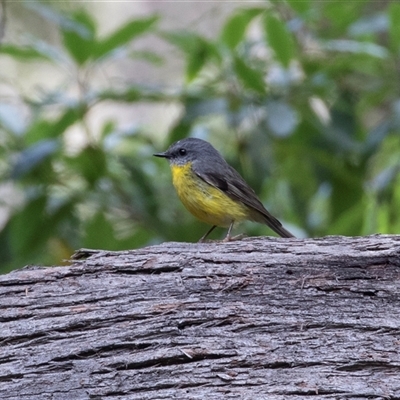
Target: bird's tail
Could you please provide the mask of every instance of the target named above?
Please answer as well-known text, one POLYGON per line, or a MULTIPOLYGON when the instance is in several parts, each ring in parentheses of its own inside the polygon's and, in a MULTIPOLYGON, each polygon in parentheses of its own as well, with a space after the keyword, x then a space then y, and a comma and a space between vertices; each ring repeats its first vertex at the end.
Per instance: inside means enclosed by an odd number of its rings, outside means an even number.
POLYGON ((295 236, 287 230, 281 225, 279 228, 277 228, 270 226, 272 229, 282 237, 285 238, 294 238, 295 236))
POLYGON ((263 222, 267 225, 274 231, 283 238, 294 238, 295 236, 283 227, 280 221, 278 220, 270 214, 269 213, 267 214, 263 214, 263 222))

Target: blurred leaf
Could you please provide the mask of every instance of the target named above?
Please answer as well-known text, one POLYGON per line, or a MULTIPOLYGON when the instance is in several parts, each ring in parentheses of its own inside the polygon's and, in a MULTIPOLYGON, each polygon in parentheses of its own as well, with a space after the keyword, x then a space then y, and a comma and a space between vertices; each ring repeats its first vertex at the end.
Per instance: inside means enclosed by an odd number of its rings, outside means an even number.
POLYGON ((51 235, 55 234, 55 228, 61 221, 70 217, 73 207, 73 203, 67 203, 63 204, 49 213, 46 209, 48 199, 46 195, 41 195, 27 203, 22 210, 15 214, 10 221, 10 243, 13 254, 26 262, 36 254, 44 252, 46 243, 51 235))
POLYGON ((139 88, 131 87, 123 91, 116 91, 112 89, 103 91, 97 94, 98 98, 102 100, 109 100, 129 102, 133 102, 141 100, 143 98, 143 94, 141 90, 139 88))
POLYGON ((398 56, 400 52, 400 4, 397 2, 392 2, 389 6, 389 17, 390 23, 389 30, 390 38, 390 42, 393 52, 398 56))
POLYGON ((235 12, 225 23, 222 29, 220 40, 228 46, 229 48, 234 49, 243 39, 247 28, 250 22, 257 16, 265 10, 261 8, 250 8, 248 9, 240 9, 235 12))
POLYGON ((170 129, 169 134, 169 143, 172 143, 178 140, 180 140, 188 136, 192 127, 192 123, 185 118, 183 118, 178 120, 176 124, 170 129))
POLYGON ((115 121, 111 120, 107 121, 106 121, 102 127, 101 132, 101 138, 104 139, 116 130, 116 125, 115 121))
POLYGON ((10 222, 11 236, 11 240, 10 244, 14 254, 30 254, 33 249, 39 247, 44 244, 50 234, 51 227, 46 225, 44 216, 47 199, 45 195, 43 195, 27 203, 23 209, 12 217, 10 222))
POLYGON ((149 244, 153 241, 154 243, 154 233, 152 230, 143 228, 136 228, 134 233, 129 237, 122 240, 119 240, 118 245, 118 250, 129 249, 134 249, 142 247, 149 244))
POLYGON ((234 69, 239 79, 243 84, 247 88, 253 90, 262 95, 265 95, 266 89, 263 74, 259 69, 252 68, 245 64, 245 63, 240 57, 234 57, 234 69))
POLYGON ((57 137, 69 127, 83 117, 86 111, 85 105, 78 105, 77 107, 71 108, 66 108, 63 114, 56 120, 49 133, 52 137, 57 137))
POLYGON ((14 179, 19 179, 29 172, 31 172, 39 165, 48 159, 52 155, 57 152, 60 146, 60 142, 55 139, 51 139, 47 140, 42 140, 32 145, 20 153, 14 165, 10 176, 14 179))
POLYGON ((161 91, 133 85, 129 86, 125 86, 125 89, 121 90, 116 90, 112 89, 101 91, 97 93, 97 98, 100 100, 111 100, 124 102, 151 101, 161 101, 176 100, 176 96, 169 97, 165 92, 161 91))
POLYGON ((88 248, 107 249, 111 250, 115 249, 115 245, 116 241, 114 235, 114 230, 112 224, 108 221, 103 212, 97 212, 92 219, 87 222, 84 227, 83 244, 84 247, 88 248))
POLYGON ((62 33, 64 44, 68 51, 78 64, 82 65, 91 58, 97 44, 95 39, 96 31, 96 25, 90 14, 82 9, 71 15, 74 24, 71 26, 63 26, 62 33))
POLYGON ((208 60, 209 53, 208 44, 204 41, 197 41, 195 47, 187 58, 186 77, 186 81, 189 82, 193 80, 206 63, 208 60))
MULTIPOLYGON (((37 255, 46 251, 46 245, 50 237, 55 234, 57 226, 64 220, 70 218, 73 207, 73 203, 66 203, 55 209, 50 214, 46 209, 48 198, 44 195, 31 201, 19 212, 12 217, 10 223, 10 242, 12 251, 18 258, 27 262, 35 259, 37 255)), ((41 258, 46 258, 43 254, 41 258)))
POLYGON ((265 31, 267 35, 267 40, 269 44, 274 51, 276 58, 286 67, 288 67, 290 62, 295 56, 295 48, 293 38, 287 29, 286 24, 274 16, 270 13, 265 16, 265 31))
POLYGON ((362 227, 363 218, 365 210, 365 204, 361 198, 358 202, 351 207, 345 210, 339 215, 333 219, 329 226, 327 230, 327 235, 343 235, 344 231, 349 236, 355 235, 359 235, 362 227))
POLYGON ((186 70, 186 81, 189 82, 194 79, 202 68, 211 57, 219 61, 220 56, 218 51, 212 43, 208 42, 205 38, 193 33, 184 31, 179 31, 177 32, 163 33, 162 37, 180 49, 185 55, 187 61, 186 70))
POLYGON ((157 211, 157 200, 154 195, 154 188, 152 180, 145 172, 141 167, 140 169, 141 162, 138 163, 137 160, 133 160, 131 156, 130 158, 125 157, 123 160, 123 164, 129 172, 130 180, 133 186, 132 190, 135 192, 135 201, 133 204, 136 213, 139 214, 148 221, 150 226, 161 223, 156 219, 157 211))
POLYGON ((302 1, 296 0, 287 0, 290 6, 296 11, 301 14, 302 14, 310 10, 310 1, 308 0, 300 0, 302 1))
MULTIPOLYGON (((331 171, 332 175, 331 176, 332 191, 331 202, 331 217, 333 221, 336 221, 342 214, 347 212, 349 209, 356 208, 358 203, 361 208, 360 203, 363 197, 364 192, 362 174, 362 170, 356 166, 346 163, 342 167, 340 175, 336 172, 339 172, 335 166, 331 171), (342 194, 346 192, 346 196, 342 194)), ((361 220, 359 220, 360 226, 354 228, 351 234, 356 234, 357 230, 361 228, 361 220)), ((331 159, 332 164, 336 161, 333 156, 331 159)))
POLYGON ((73 168, 76 172, 78 174, 83 177, 90 186, 93 186, 97 180, 101 178, 105 175, 107 170, 106 155, 102 149, 97 147, 88 146, 75 157, 68 157, 67 159, 69 166, 73 168))
POLYGON ((120 250, 137 248, 146 244, 152 237, 151 233, 147 230, 139 228, 135 228, 135 231, 127 237, 122 238, 118 238, 115 232, 115 228, 113 224, 106 216, 103 212, 99 211, 94 215, 92 219, 87 222, 84 227, 83 240, 83 247, 90 248, 94 248, 112 250, 120 250))
POLYGON ((93 52, 93 57, 98 58, 105 56, 106 54, 127 43, 137 37, 149 31, 154 30, 155 25, 159 18, 158 16, 152 16, 152 17, 130 21, 107 37, 107 38, 97 41, 95 48, 93 52))
POLYGON ((38 120, 33 123, 25 134, 25 141, 27 145, 33 144, 40 140, 53 138, 60 137, 65 130, 79 120, 84 114, 85 110, 79 107, 77 108, 66 108, 63 113, 58 119, 54 121, 42 120, 38 120))
POLYGON ((365 4, 371 0, 360 0, 356 1, 339 1, 325 2, 321 3, 322 7, 322 15, 328 20, 323 33, 329 37, 340 37, 345 34, 352 22, 358 20, 363 13, 363 9, 365 9, 365 4))
POLYGON ((179 48, 183 53, 187 54, 191 54, 194 46, 196 46, 198 41, 202 39, 200 36, 194 33, 186 31, 175 31, 173 32, 163 32, 160 34, 163 38, 179 48))
POLYGON ((0 231, 0 261, 1 259, 0 268, 0 274, 7 273, 12 269, 13 253, 11 248, 10 237, 10 224, 6 224, 0 231))
POLYGON ((148 51, 133 51, 131 52, 130 53, 130 57, 141 60, 146 61, 158 66, 162 65, 164 63, 164 59, 156 53, 148 51))
POLYGON ((0 44, 0 54, 5 54, 22 61, 41 60, 50 60, 52 59, 36 49, 32 47, 28 46, 21 47, 9 44, 0 44))
POLYGON ((362 151, 366 159, 367 159, 375 153, 387 136, 391 131, 392 127, 390 121, 384 121, 369 132, 364 142, 362 147, 362 151))

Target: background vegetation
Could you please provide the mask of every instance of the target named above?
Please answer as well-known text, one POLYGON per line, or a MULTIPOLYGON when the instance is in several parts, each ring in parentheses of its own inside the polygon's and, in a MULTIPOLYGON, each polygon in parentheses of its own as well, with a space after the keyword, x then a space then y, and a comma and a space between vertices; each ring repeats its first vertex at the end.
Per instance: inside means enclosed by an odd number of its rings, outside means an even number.
MULTIPOLYGON (((68 12, 38 3, 29 4, 29 10, 54 24, 60 34, 57 43, 31 39, 23 44, 3 41, 0 47, 0 62, 10 59, 37 69, 52 65, 64 78, 61 84, 28 96, 21 93, 18 107, 9 103, 6 95, 0 95, 0 176, 2 187, 12 187, 11 195, 0 198, 4 216, 0 234, 0 270, 4 272, 31 263, 59 264, 77 248, 129 249, 164 241, 196 241, 209 227, 196 221, 180 204, 172 187, 168 165, 165 161, 152 157, 152 153, 163 150, 173 141, 188 136, 196 136, 211 141, 252 185, 270 211, 298 236, 351 235, 400 232, 400 134, 400 2, 368 1, 304 1, 288 0, 242 5, 226 18, 218 35, 211 37, 190 30, 178 31, 161 29, 162 17, 155 15, 131 20, 107 35, 99 35, 98 21, 87 9, 79 7, 68 12), (126 129, 110 117, 97 129, 87 122, 90 115, 99 105, 150 104, 173 104, 179 112, 165 134, 155 134, 142 126, 126 129), (184 58, 182 85, 157 86, 120 80, 95 80, 104 65, 118 59, 140 60, 157 67, 161 75, 171 57, 184 58), (148 34, 170 44, 171 54, 161 54, 150 48, 134 52, 134 43, 148 34), (75 146, 71 130, 78 131, 84 140, 75 146)), ((256 224, 247 224, 241 228, 251 235, 271 235, 269 228, 256 224)), ((0 68, 0 80, 19 90, 7 77, 0 68)), ((213 238, 224 234, 218 229, 213 238)))

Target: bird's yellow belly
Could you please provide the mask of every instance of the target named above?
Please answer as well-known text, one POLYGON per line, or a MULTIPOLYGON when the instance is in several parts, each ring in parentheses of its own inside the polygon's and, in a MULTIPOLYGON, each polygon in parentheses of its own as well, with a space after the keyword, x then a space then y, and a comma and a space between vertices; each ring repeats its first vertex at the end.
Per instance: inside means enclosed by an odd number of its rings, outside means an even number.
POLYGON ((200 220, 209 224, 227 228, 232 222, 239 222, 248 219, 248 209, 244 204, 234 201, 221 190, 210 185, 194 174, 191 168, 191 162, 183 166, 172 165, 171 167, 174 186, 180 199, 186 208, 196 217, 200 220))

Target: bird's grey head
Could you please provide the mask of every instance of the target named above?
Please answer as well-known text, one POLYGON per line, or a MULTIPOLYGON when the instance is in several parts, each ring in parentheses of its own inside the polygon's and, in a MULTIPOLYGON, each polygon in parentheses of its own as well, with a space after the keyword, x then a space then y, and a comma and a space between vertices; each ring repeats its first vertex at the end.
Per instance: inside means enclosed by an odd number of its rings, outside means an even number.
POLYGON ((207 162, 211 156, 214 160, 216 156, 219 161, 222 157, 218 151, 209 143, 201 139, 193 138, 187 138, 178 141, 172 144, 166 151, 162 153, 158 153, 154 154, 154 156, 167 158, 171 164, 180 165, 184 165, 190 162, 201 161, 207 162))

